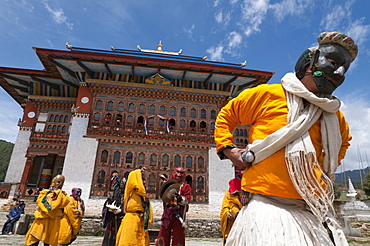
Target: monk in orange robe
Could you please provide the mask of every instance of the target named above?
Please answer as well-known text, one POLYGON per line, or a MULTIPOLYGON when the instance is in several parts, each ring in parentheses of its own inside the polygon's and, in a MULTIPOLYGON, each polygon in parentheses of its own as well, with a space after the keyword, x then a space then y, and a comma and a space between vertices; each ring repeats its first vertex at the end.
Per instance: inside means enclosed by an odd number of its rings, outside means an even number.
POLYGON ((243 192, 241 188, 241 180, 244 170, 244 169, 235 166, 235 178, 229 181, 229 187, 225 192, 220 213, 220 220, 221 230, 223 237, 223 245, 225 245, 226 240, 230 231, 239 212, 243 206, 242 202, 243 192))
POLYGON ((70 201, 64 210, 64 214, 61 220, 59 235, 58 244, 65 246, 69 245, 76 239, 80 229, 82 219, 85 211, 84 202, 81 198, 81 194, 82 190, 79 188, 73 188, 71 196, 69 198, 70 201))
POLYGON ((25 244, 34 246, 38 245, 40 240, 45 245, 58 245, 58 241, 60 224, 61 219, 63 215, 63 209, 68 205, 69 201, 68 196, 65 191, 61 190, 63 186, 65 179, 63 175, 58 175, 52 179, 52 184, 50 189, 45 189, 41 191, 37 199, 36 203, 38 207, 34 214, 35 219, 31 226, 26 235, 26 240, 25 244))
POLYGON ((128 177, 125 188, 124 199, 124 211, 125 215, 122 221, 116 237, 116 246, 149 246, 150 243, 149 236, 147 229, 153 221, 153 216, 151 206, 147 197, 146 196, 146 190, 144 184, 145 180, 143 177, 143 171, 146 169, 138 169, 131 172, 128 177))

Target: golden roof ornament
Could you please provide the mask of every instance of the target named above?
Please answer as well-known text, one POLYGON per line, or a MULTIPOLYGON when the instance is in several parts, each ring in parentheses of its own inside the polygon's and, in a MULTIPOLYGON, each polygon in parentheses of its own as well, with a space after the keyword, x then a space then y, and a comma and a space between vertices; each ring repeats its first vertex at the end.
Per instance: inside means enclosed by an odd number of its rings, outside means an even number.
POLYGON ((66 48, 71 50, 72 49, 72 45, 70 45, 67 41, 66 44, 66 48))
POLYGON ((157 50, 158 51, 162 52, 162 43, 160 39, 157 50))
POLYGON ((182 53, 182 49, 181 49, 177 52, 167 52, 162 50, 162 46, 163 46, 161 41, 159 41, 159 43, 157 47, 157 50, 142 49, 139 45, 137 45, 137 49, 141 52, 143 52, 158 53, 163 54, 176 55, 180 55, 182 53))

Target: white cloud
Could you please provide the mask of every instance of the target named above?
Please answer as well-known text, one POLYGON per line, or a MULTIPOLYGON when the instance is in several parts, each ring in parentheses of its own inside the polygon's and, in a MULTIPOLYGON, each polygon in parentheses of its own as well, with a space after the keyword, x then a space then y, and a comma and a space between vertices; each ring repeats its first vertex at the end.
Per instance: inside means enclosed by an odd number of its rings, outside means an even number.
POLYGON ((353 38, 358 45, 360 45, 367 41, 367 37, 369 36, 370 30, 370 25, 363 25, 365 18, 361 18, 352 22, 350 22, 348 29, 346 32, 349 36, 353 38))
POLYGON ((51 15, 55 22, 59 24, 63 24, 67 25, 68 28, 72 30, 73 28, 73 23, 69 23, 67 20, 67 18, 64 13, 63 9, 60 8, 52 9, 46 1, 45 0, 44 5, 48 11, 51 15))
POLYGON ((296 0, 284 0, 279 3, 271 4, 269 7, 274 13, 278 21, 282 21, 286 16, 290 15, 297 16, 301 15, 305 13, 306 9, 314 4, 313 1, 315 0, 308 0, 304 1, 296 0))
POLYGON ((342 22, 346 17, 348 17, 347 13, 343 7, 343 6, 338 5, 334 7, 332 12, 329 13, 321 20, 320 25, 324 30, 331 30, 333 31, 338 29, 342 22))
POLYGON ((246 36, 249 36, 256 32, 260 32, 260 31, 259 27, 265 17, 266 14, 268 9, 269 0, 265 0, 247 1, 245 0, 241 7, 242 7, 241 12, 242 10, 242 20, 244 23, 244 32, 246 36))
POLYGON ((193 24, 189 29, 185 28, 184 27, 184 31, 190 35, 190 37, 193 33, 194 28, 195 30, 195 25, 193 24))
POLYGON ((217 23, 221 23, 223 19, 223 15, 222 11, 215 13, 215 15, 214 16, 217 23))
MULTIPOLYGON (((345 169, 348 170, 358 169, 360 164, 359 161, 360 156, 365 161, 365 153, 367 149, 370 149, 370 125, 367 123, 370 122, 370 103, 363 97, 366 95, 359 95, 359 93, 353 93, 345 97, 345 102, 341 109, 343 112, 349 125, 350 130, 350 134, 352 135, 351 145, 347 151, 347 153, 343 163, 345 163, 345 169)), ((343 171, 340 167, 337 171, 343 171)))
POLYGON ((206 50, 207 53, 210 54, 210 60, 214 60, 221 61, 223 60, 223 53, 224 47, 221 45, 220 45, 216 47, 212 47, 206 50))
POLYGON ((195 40, 193 37, 193 32, 195 28, 195 27, 194 23, 189 29, 185 28, 183 28, 184 32, 187 33, 190 39, 195 40))
POLYGON ((243 40, 243 38, 241 34, 235 31, 229 33, 226 39, 226 50, 224 50, 224 53, 226 53, 230 54, 235 57, 240 57, 240 47, 243 40))
POLYGON ((236 47, 240 45, 243 39, 241 34, 240 34, 235 31, 234 31, 230 33, 229 34, 227 40, 228 38, 228 46, 229 48, 233 48, 236 47))
POLYGON ((347 34, 355 40, 358 45, 360 45, 365 42, 369 33, 370 25, 364 25, 365 17, 355 19, 357 18, 352 18, 352 5, 356 2, 353 0, 348 1, 343 5, 337 5, 331 8, 332 10, 321 20, 320 25, 324 30, 335 31, 341 31, 347 34))
POLYGON ((231 18, 231 17, 230 13, 223 13, 223 11, 220 11, 215 13, 214 17, 217 23, 221 24, 226 25, 230 22, 231 18))
POLYGON ((33 6, 25 1, 8 1, 4 0, 6 1, 1 1, 0 20, 0 30, 6 33, 7 39, 18 36, 23 30, 25 30, 28 23, 23 20, 33 14, 34 6, 33 6))

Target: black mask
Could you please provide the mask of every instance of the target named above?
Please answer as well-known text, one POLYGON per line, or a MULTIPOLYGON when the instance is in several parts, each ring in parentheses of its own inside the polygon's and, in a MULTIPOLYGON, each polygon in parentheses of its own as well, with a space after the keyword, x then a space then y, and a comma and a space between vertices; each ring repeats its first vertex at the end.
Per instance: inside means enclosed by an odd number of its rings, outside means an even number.
POLYGON ((345 78, 344 74, 346 73, 351 63, 352 59, 349 53, 345 48, 340 45, 336 44, 325 44, 319 46, 319 56, 317 60, 316 64, 313 64, 313 78, 318 88, 322 93, 327 94, 332 94, 334 90, 342 84, 345 78))
POLYGON ((345 78, 344 75, 348 69, 352 60, 352 59, 349 53, 345 48, 338 44, 329 43, 318 46, 318 53, 308 49, 301 55, 296 64, 295 69, 297 78, 302 79, 304 76, 307 68, 309 65, 313 73, 312 75, 317 87, 321 93, 326 94, 332 94, 335 89, 342 84, 345 78))

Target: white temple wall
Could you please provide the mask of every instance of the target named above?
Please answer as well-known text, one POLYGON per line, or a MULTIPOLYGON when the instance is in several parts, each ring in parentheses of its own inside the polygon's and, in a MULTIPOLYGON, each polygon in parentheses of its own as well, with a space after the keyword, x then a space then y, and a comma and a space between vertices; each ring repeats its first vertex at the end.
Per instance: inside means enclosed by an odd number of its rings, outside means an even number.
POLYGON ((30 142, 30 138, 32 131, 29 129, 25 129, 27 130, 20 129, 17 136, 16 140, 11 157, 6 175, 4 182, 9 183, 20 183, 23 174, 27 159, 26 155, 30 142))
POLYGON ((210 148, 209 153, 208 175, 209 186, 208 184, 209 190, 209 212, 215 212, 219 213, 222 203, 223 197, 228 186, 229 181, 234 178, 234 168, 233 168, 230 160, 220 160, 216 152, 216 148, 210 148))
MULTIPOLYGON (((90 195, 92 181, 95 163, 96 154, 98 146, 98 141, 93 138, 85 138, 89 119, 88 117, 72 117, 72 124, 70 128, 70 133, 68 145, 66 152, 62 174, 65 176, 65 182, 63 188, 70 196, 72 188, 82 188, 82 199, 87 201, 90 195)), ((89 205, 87 202, 87 208, 89 205)))

